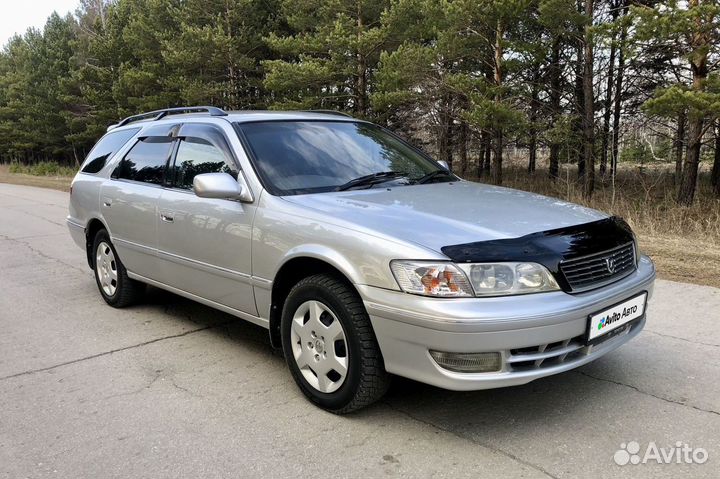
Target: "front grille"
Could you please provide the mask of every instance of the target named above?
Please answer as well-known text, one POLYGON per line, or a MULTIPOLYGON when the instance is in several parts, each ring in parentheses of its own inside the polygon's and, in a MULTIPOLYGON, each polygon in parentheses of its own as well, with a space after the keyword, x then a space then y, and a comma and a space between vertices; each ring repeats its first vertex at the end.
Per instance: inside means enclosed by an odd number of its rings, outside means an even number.
POLYGON ((626 276, 636 269, 636 264, 634 244, 631 242, 624 245, 608 250, 590 255, 563 261, 560 264, 560 269, 570 287, 573 292, 584 291, 605 285, 620 279, 626 276))

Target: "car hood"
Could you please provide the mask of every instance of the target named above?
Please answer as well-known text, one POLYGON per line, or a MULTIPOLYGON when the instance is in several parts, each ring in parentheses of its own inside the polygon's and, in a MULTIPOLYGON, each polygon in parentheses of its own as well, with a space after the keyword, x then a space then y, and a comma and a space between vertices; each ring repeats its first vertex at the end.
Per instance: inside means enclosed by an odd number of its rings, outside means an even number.
POLYGON ((411 242, 439 251, 443 246, 480 241, 519 237, 532 233, 597 221, 609 216, 598 211, 556 199, 518 190, 464 181, 408 186, 396 186, 328 193, 289 196, 284 199, 297 205, 322 213, 340 221, 402 240, 411 242))

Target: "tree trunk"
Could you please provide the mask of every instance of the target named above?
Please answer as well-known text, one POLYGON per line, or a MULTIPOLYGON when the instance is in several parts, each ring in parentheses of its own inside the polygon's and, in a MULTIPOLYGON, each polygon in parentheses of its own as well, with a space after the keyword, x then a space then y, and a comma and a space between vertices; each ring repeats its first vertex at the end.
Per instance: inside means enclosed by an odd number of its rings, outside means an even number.
MULTIPOLYGON (((235 69, 235 63, 233 59, 234 50, 231 46, 226 52, 226 58, 228 71, 229 93, 227 100, 227 104, 230 109, 235 109, 240 108, 238 100, 239 95, 238 92, 239 85, 238 84, 237 73, 235 69)), ((229 1, 225 1, 226 33, 232 39, 232 28, 230 20, 231 18, 231 6, 229 1)))
POLYGON ((688 124, 688 138, 687 157, 683 167, 682 175, 677 200, 678 204, 685 206, 689 206, 693 204, 696 187, 701 145, 702 143, 703 117, 696 113, 691 115, 688 124))
MULTIPOLYGON (((551 127, 555 127, 560 116, 561 102, 561 83, 560 46, 561 46, 560 37, 558 37, 553 41, 550 71, 550 98, 551 120, 551 127)), ((553 179, 557 179, 559 175, 559 165, 560 143, 554 138, 550 145, 549 168, 549 177, 553 179)))
MULTIPOLYGON (((599 170, 601 176, 605 176, 607 171, 608 157, 608 152, 610 125, 612 106, 612 100, 616 51, 617 46, 615 41, 612 41, 610 49, 607 82, 604 101, 601 159, 599 170)), ((615 23, 619 15, 619 2, 611 2, 610 6, 612 9, 611 14, 612 22, 615 23)))
POLYGON ((460 163, 459 170, 461 177, 465 177, 467 172, 468 160, 468 127, 467 123, 463 121, 459 126, 458 142, 460 150, 459 151, 459 159, 460 163))
POLYGON ((578 180, 583 181, 585 173, 584 126, 585 117, 584 72, 585 67, 584 56, 584 42, 580 42, 576 48, 575 77, 574 93, 576 114, 573 123, 573 130, 575 138, 582 137, 583 139, 582 144, 577 151, 578 161, 577 159, 578 169, 578 180))
POLYGON ((487 131, 483 130, 480 135, 480 154, 478 158, 477 165, 477 177, 482 178, 485 173, 485 153, 487 150, 488 140, 488 136, 487 131))
POLYGON ((497 185, 502 185, 502 164, 503 142, 503 133, 501 129, 495 131, 494 137, 493 148, 494 153, 493 158, 493 166, 492 170, 493 174, 493 183, 497 185))
POLYGON ((539 100, 540 65, 535 65, 534 68, 531 89, 531 108, 529 120, 530 122, 530 126, 528 146, 529 152, 528 169, 528 173, 533 173, 536 169, 537 147, 537 121, 539 110, 541 107, 539 100))
POLYGON ((720 119, 718 119, 716 123, 715 138, 715 144, 714 159, 712 171, 711 176, 711 185, 713 186, 713 190, 716 196, 720 197, 720 119))
POLYGON ((587 16, 589 23, 586 27, 584 42, 584 59, 583 80, 584 114, 583 129, 585 170, 584 185, 583 191, 585 198, 591 198, 594 188, 594 178, 595 174, 594 165, 594 100, 593 81, 594 77, 593 62, 593 40, 591 31, 593 15, 593 0, 585 0, 585 15, 587 16))
POLYGON ((358 58, 358 94, 357 113, 362 117, 367 117, 367 70, 365 56, 359 53, 358 58))
POLYGON ((452 139, 451 137, 452 133, 451 99, 450 93, 443 93, 440 100, 440 104, 439 119, 440 123, 439 127, 438 144, 438 158, 446 162, 451 172, 453 170, 452 139))
MULTIPOLYGON (((368 97, 367 78, 368 73, 367 62, 365 56, 362 52, 358 51, 357 54, 357 63, 356 95, 357 103, 355 106, 355 111, 362 117, 367 117, 367 101, 368 97)), ((358 1, 357 4, 357 33, 358 45, 361 44, 360 39, 361 39, 364 28, 362 17, 362 2, 358 1)))
MULTIPOLYGON (((498 20, 496 27, 495 37, 494 60, 494 78, 496 91, 495 94, 495 102, 498 107, 502 99, 500 88, 503 82, 502 75, 502 55, 503 57, 502 42, 503 30, 502 23, 498 20)), ((494 138, 493 177, 493 182, 497 185, 502 184, 502 164, 503 142, 503 129, 499 126, 494 127, 494 138)))
POLYGON ((534 131, 532 131, 529 143, 529 150, 528 173, 533 174, 536 169, 537 147, 537 133, 534 131))
MULTIPOLYGON (((625 55, 625 43, 627 36, 627 28, 624 26, 621 31, 618 46, 618 61, 615 88, 615 98, 613 116, 613 127, 612 150, 612 155, 610 163, 611 176, 614 178, 617 173, 617 166, 619 151, 619 144, 621 116, 624 73, 625 55)), ((623 5, 622 16, 626 15, 628 11, 628 0, 624 0, 623 5)))
POLYGON ((485 175, 489 177, 491 166, 492 146, 491 139, 491 135, 488 131, 487 138, 484 149, 483 154, 483 170, 485 175))
MULTIPOLYGON (((683 168, 677 200, 678 204, 685 206, 689 206, 693 204, 696 188, 704 121, 703 114, 691 106, 688 112, 688 138, 687 157, 683 168)), ((703 91, 708 72, 707 63, 708 51, 705 47, 705 35, 697 31, 693 37, 692 47, 696 53, 690 60, 693 77, 692 89, 696 92, 703 91)), ((690 10, 699 8, 699 0, 689 0, 689 6, 690 10)), ((698 19, 698 30, 702 27, 698 19)))
POLYGON ((675 153, 675 170, 674 183, 679 183, 682 174, 683 158, 685 141, 686 111, 682 110, 678 115, 676 133, 673 146, 675 153))

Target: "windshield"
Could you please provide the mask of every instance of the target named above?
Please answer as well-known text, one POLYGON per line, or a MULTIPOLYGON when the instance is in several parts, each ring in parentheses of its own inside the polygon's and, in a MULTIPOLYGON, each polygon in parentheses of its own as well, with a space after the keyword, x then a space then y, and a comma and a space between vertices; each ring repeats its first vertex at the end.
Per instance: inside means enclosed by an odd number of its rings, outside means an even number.
POLYGON ((393 135, 377 126, 368 123, 321 121, 269 121, 265 122, 237 123, 238 127, 245 137, 253 155, 256 168, 266 187, 272 193, 278 195, 289 195, 335 191, 352 187, 369 187, 387 181, 394 181, 411 184, 440 169, 439 165, 393 135), (372 176, 369 181, 352 182, 367 176, 372 176))

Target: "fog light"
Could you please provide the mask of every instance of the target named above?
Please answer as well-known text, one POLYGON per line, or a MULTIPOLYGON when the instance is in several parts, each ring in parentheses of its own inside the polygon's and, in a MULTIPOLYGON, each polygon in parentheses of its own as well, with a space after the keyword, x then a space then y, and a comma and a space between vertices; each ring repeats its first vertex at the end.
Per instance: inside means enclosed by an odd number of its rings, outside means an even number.
POLYGON ((451 371, 467 373, 500 371, 501 367, 500 352, 470 353, 456 353, 448 352, 430 351, 432 358, 443 368, 451 371))

